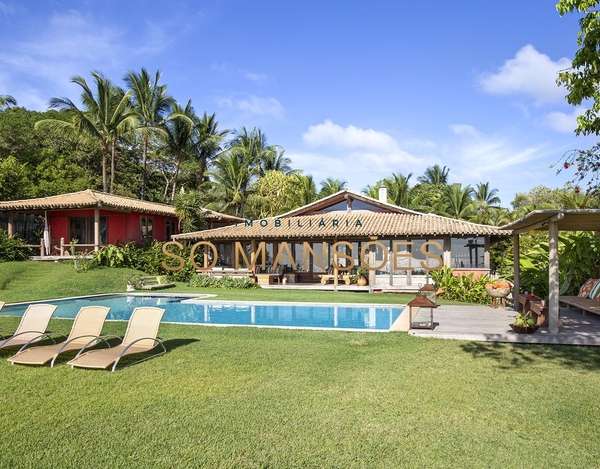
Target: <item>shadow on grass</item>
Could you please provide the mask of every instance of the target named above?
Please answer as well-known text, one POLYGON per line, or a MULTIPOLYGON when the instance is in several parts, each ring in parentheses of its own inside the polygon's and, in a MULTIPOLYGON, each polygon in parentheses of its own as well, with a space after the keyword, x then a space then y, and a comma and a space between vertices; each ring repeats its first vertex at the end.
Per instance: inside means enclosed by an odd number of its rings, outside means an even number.
POLYGON ((600 347, 554 345, 522 344, 515 344, 491 342, 469 342, 460 346, 463 351, 470 354, 475 358, 484 358, 496 361, 501 369, 523 368, 548 362, 568 368, 575 368, 588 371, 596 371, 600 369, 600 347))

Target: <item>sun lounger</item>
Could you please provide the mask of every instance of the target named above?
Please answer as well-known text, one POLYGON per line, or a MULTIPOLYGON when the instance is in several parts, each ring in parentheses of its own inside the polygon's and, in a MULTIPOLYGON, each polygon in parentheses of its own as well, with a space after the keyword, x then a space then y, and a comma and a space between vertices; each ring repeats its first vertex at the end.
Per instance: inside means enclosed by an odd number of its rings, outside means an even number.
POLYGON ((108 345, 102 336, 100 336, 105 320, 110 308, 102 306, 85 306, 80 309, 74 321, 70 334, 64 342, 43 346, 37 346, 29 348, 22 347, 16 355, 6 359, 13 364, 42 365, 50 361, 50 366, 53 366, 58 355, 64 352, 76 350, 80 351, 97 344, 102 340, 108 345))
POLYGON ((162 338, 157 338, 158 329, 165 310, 160 308, 152 307, 139 307, 134 309, 125 334, 120 345, 115 346, 109 349, 94 350, 79 354, 67 363, 73 367, 105 369, 111 365, 114 372, 120 359, 126 355, 148 353, 160 346, 163 350, 129 364, 138 363, 159 355, 166 353, 162 338))
POLYGON ((0 341, 0 349, 10 347, 23 346, 40 340, 45 337, 46 330, 51 317, 57 306, 46 304, 31 304, 24 313, 17 329, 11 336, 4 340, 0 341))

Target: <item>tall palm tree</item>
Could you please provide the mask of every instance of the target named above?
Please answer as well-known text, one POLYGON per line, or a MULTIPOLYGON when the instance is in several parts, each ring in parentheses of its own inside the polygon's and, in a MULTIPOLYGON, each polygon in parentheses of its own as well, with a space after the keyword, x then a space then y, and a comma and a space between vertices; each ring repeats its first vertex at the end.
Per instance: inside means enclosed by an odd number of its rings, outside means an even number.
POLYGON ((12 106, 16 106, 17 105, 17 101, 16 100, 13 96, 9 95, 0 95, 0 111, 8 108, 12 106))
POLYGON ((388 190, 388 199, 398 206, 408 208, 411 203, 409 180, 414 175, 410 173, 406 176, 399 174, 392 173, 392 176, 384 179, 383 184, 388 190))
POLYGON ((285 174, 295 174, 299 172, 299 170, 292 169, 291 166, 292 160, 284 155, 285 151, 277 146, 274 146, 274 151, 269 151, 264 153, 263 161, 261 166, 262 168, 263 174, 269 171, 277 171, 282 172, 285 174))
POLYGON ((294 186, 294 192, 293 197, 295 207, 300 207, 316 201, 318 196, 315 183, 312 176, 297 173, 292 175, 294 186))
MULTIPOLYGON (((165 123, 165 133, 164 144, 161 149, 165 153, 170 156, 174 166, 171 183, 172 188, 170 202, 173 203, 179 174, 182 163, 192 155, 195 151, 195 143, 194 122, 199 121, 196 115, 190 99, 184 109, 178 104, 174 104, 172 107, 174 113, 183 116, 171 119, 165 123)), ((167 182, 163 196, 163 201, 166 201, 169 180, 167 182)))
POLYGON ((319 198, 323 198, 329 196, 338 192, 346 188, 347 181, 331 178, 327 178, 321 182, 321 189, 319 193, 319 198))
POLYGON ((447 185, 448 181, 448 176, 450 169, 445 166, 443 168, 438 165, 435 165, 426 169, 423 176, 418 177, 417 180, 422 183, 426 183, 434 185, 447 185))
POLYGON ((177 103, 174 98, 167 93, 167 85, 158 85, 162 74, 158 70, 153 79, 146 69, 142 68, 141 72, 128 71, 124 79, 131 92, 131 101, 137 114, 138 124, 136 131, 140 138, 142 146, 142 176, 141 197, 144 201, 146 194, 148 149, 150 140, 153 135, 165 133, 164 128, 165 122, 177 116, 172 113, 172 106, 177 103))
POLYGON ((196 173, 198 189, 204 181, 205 174, 211 163, 221 152, 224 138, 230 131, 228 130, 219 130, 215 114, 209 115, 205 112, 199 120, 194 122, 197 142, 196 143, 196 151, 192 157, 198 165, 196 173))
POLYGON ((473 190, 469 184, 463 188, 461 183, 457 183, 445 187, 443 194, 443 201, 445 205, 445 209, 443 215, 458 219, 467 219, 475 213, 475 206, 472 198, 473 190))
MULTIPOLYGON (((99 72, 93 70, 91 74, 95 83, 94 91, 87 83, 85 79, 78 75, 70 80, 82 88, 81 97, 82 109, 79 109, 69 98, 52 98, 49 103, 51 108, 63 110, 71 116, 71 122, 55 119, 46 119, 36 122, 35 128, 47 128, 89 139, 98 141, 101 147, 103 192, 108 192, 107 171, 107 159, 110 151, 113 159, 111 179, 114 183, 114 151, 117 139, 135 127, 137 123, 137 117, 129 105, 130 92, 126 93, 99 72)), ((113 183, 111 183, 111 193, 113 189, 113 183)))
POLYGON ((477 202, 484 204, 488 206, 499 205, 501 202, 500 198, 497 196, 498 190, 494 188, 490 190, 489 186, 489 182, 484 183, 478 183, 476 187, 473 192, 473 196, 477 202))
POLYGON ((249 132, 244 126, 238 131, 234 131, 234 136, 228 146, 228 151, 237 154, 239 157, 244 159, 258 177, 262 177, 266 170, 266 165, 275 163, 276 159, 276 154, 279 147, 267 144, 267 137, 260 129, 254 128, 249 132))
POLYGON ((253 184, 258 176, 252 170, 244 156, 238 153, 228 151, 221 154, 214 160, 212 169, 207 172, 213 181, 213 186, 212 193, 214 201, 206 207, 212 208, 229 213, 233 212, 235 216, 243 217, 246 202, 254 194, 253 184))

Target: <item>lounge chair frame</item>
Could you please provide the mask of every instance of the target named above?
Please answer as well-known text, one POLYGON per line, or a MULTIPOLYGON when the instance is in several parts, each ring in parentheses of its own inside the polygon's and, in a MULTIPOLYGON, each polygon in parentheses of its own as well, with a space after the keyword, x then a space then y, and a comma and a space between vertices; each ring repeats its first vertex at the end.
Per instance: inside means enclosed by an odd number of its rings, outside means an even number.
MULTIPOLYGON (((150 353, 158 347, 162 349, 152 355, 143 357, 139 360, 125 364, 122 368, 139 363, 166 353, 166 349, 164 345, 164 339, 156 336, 161 319, 164 313, 164 309, 153 307, 138 307, 133 312, 128 324, 127 329, 121 344, 113 346, 112 349, 120 350, 119 354, 114 358, 114 361, 107 362, 106 366, 87 364, 83 365, 76 363, 78 358, 85 353, 82 349, 73 359, 68 362, 72 368, 76 367, 93 368, 106 368, 111 367, 111 372, 115 371, 121 359, 126 355, 143 354, 150 353), (143 315, 145 311, 142 310, 153 310, 152 313, 156 316, 160 311, 160 315, 150 320, 156 321, 153 337, 138 337, 130 341, 128 338, 130 334, 136 335, 134 330, 137 325, 134 321, 142 323, 143 319, 136 319, 136 314, 143 315), (152 341, 153 345, 144 347, 143 350, 135 350, 135 345, 145 341, 152 341)), ((102 350, 87 351, 86 354, 101 353, 102 350)), ((105 339, 119 336, 104 336, 105 339)))
POLYGON ((0 349, 11 347, 26 346, 43 339, 47 335, 55 344, 56 342, 51 336, 53 332, 45 330, 41 331, 35 330, 25 330, 21 331, 21 328, 26 327, 25 325, 26 321, 32 321, 29 317, 29 315, 36 315, 35 309, 37 308, 41 310, 40 315, 40 323, 44 325, 44 329, 46 328, 52 315, 56 309, 56 305, 42 304, 34 304, 29 306, 23 315, 15 333, 11 333, 9 337, 0 341, 0 349), (14 344, 10 344, 11 341, 26 334, 37 334, 27 341, 14 344))

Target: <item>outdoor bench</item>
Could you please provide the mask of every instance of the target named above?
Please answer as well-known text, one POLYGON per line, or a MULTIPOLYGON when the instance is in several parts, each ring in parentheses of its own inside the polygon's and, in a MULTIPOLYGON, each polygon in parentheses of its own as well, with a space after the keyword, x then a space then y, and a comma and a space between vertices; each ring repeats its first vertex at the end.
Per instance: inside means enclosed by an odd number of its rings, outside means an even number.
POLYGON ((559 302, 564 303, 568 305, 573 306, 582 310, 584 315, 586 311, 596 314, 600 314, 600 301, 588 298, 582 298, 578 296, 559 296, 559 302))
POLYGON ((160 283, 163 278, 162 276, 144 276, 139 279, 141 285, 141 289, 146 290, 153 290, 174 287, 177 285, 174 283, 160 283))

